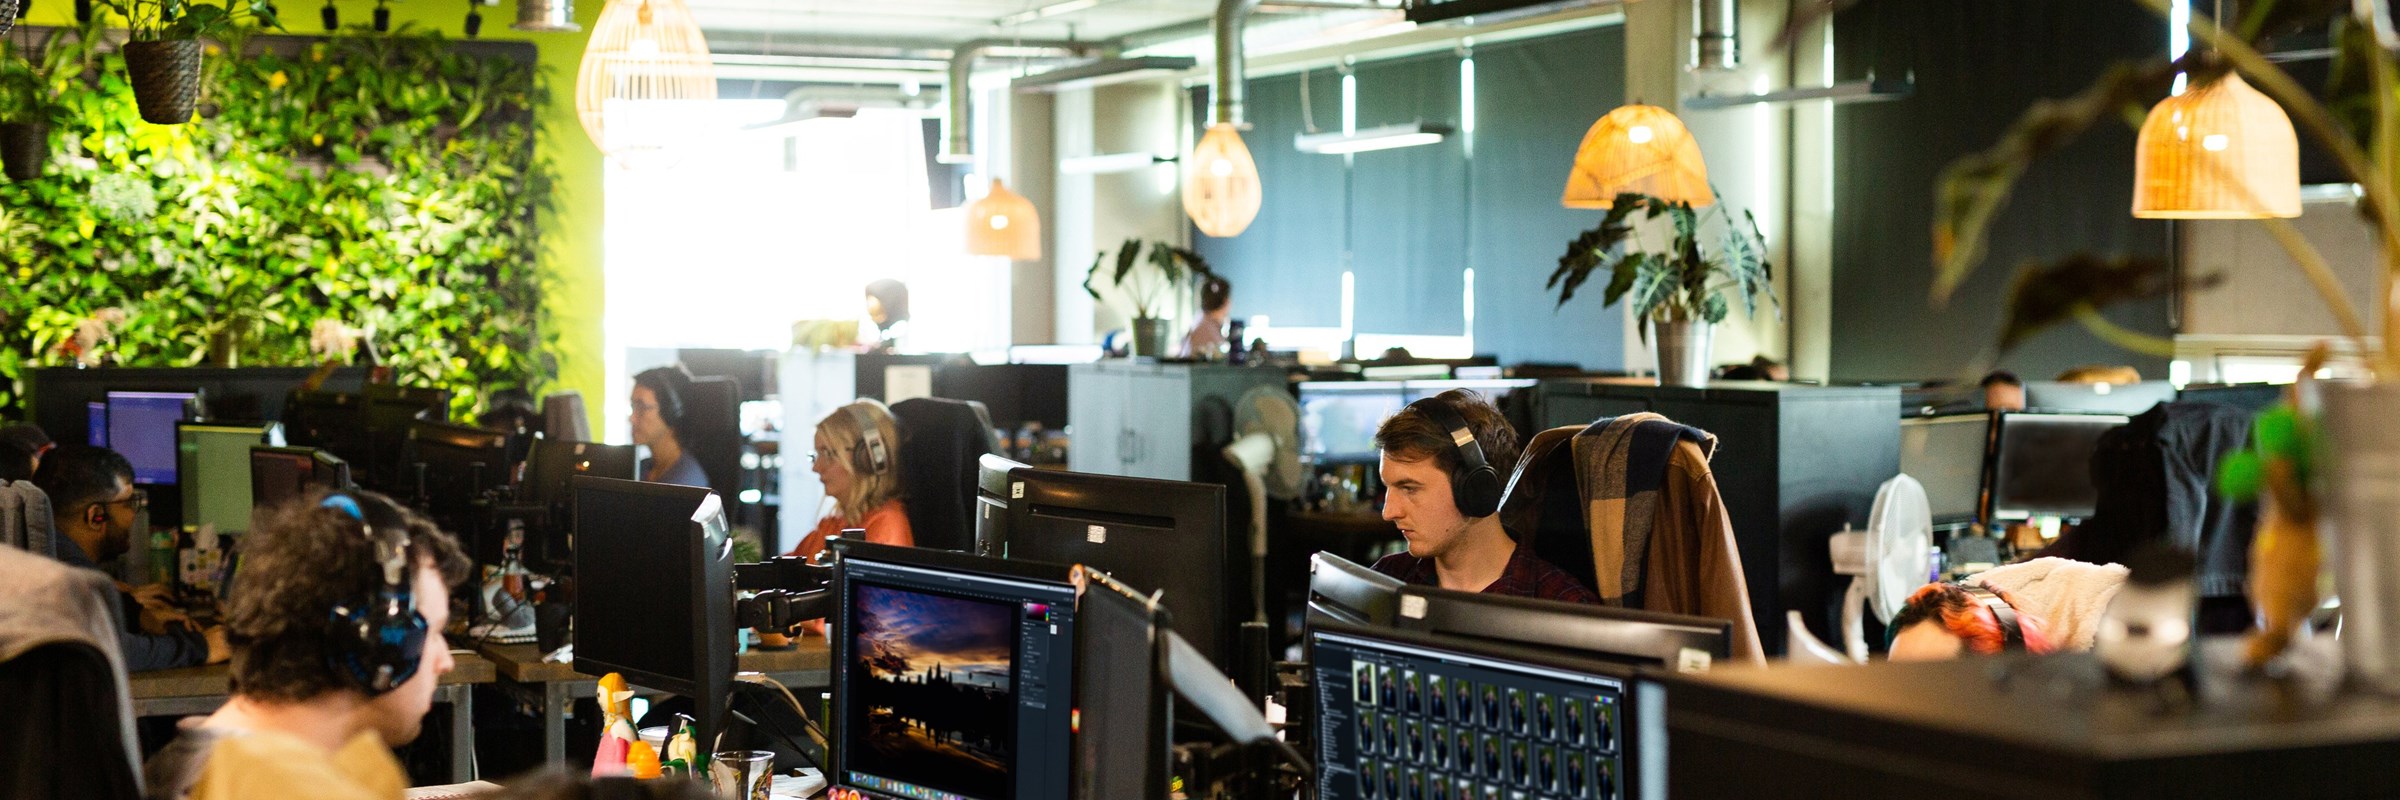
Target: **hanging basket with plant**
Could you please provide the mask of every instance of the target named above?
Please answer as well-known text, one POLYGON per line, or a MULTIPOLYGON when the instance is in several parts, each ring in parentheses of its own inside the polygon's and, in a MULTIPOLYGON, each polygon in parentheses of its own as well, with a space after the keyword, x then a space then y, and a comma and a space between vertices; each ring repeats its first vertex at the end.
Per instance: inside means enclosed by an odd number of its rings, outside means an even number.
POLYGON ((227 0, 223 5, 177 0, 99 0, 105 6, 125 19, 131 36, 122 50, 142 120, 155 124, 181 124, 192 119, 198 101, 202 77, 202 39, 235 40, 252 27, 280 28, 269 0, 227 0))
POLYGON ((1769 303, 1776 302, 1764 238, 1750 213, 1737 222, 1722 203, 1714 207, 1723 231, 1717 253, 1705 253, 1700 244, 1702 219, 1690 204, 1633 193, 1618 194, 1601 222, 1572 241, 1545 285, 1556 290, 1561 307, 1598 271, 1610 276, 1603 295, 1604 308, 1631 297, 1629 311, 1647 324, 1640 332, 1647 342, 1654 326, 1658 332, 1657 357, 1662 384, 1701 385, 1707 380, 1710 328, 1729 315, 1728 292, 1740 295, 1747 315, 1755 314, 1762 294, 1769 303), (1643 239, 1641 222, 1664 216, 1671 222, 1673 235, 1666 248, 1653 248, 1643 239))
POLYGON ((1132 303, 1131 313, 1134 328, 1133 355, 1157 357, 1165 355, 1167 335, 1166 304, 1178 297, 1180 291, 1216 274, 1204 259, 1194 251, 1164 242, 1146 242, 1137 238, 1129 238, 1117 249, 1113 262, 1105 251, 1097 254, 1082 286, 1095 301, 1107 302, 1096 282, 1103 277, 1132 303), (1147 259, 1141 255, 1146 246, 1149 251, 1147 259))
POLYGON ((39 179, 50 158, 50 132, 66 120, 68 112, 51 84, 56 76, 81 69, 78 48, 50 46, 62 34, 52 33, 38 44, 21 46, 13 40, 0 40, 0 165, 12 182, 39 179))

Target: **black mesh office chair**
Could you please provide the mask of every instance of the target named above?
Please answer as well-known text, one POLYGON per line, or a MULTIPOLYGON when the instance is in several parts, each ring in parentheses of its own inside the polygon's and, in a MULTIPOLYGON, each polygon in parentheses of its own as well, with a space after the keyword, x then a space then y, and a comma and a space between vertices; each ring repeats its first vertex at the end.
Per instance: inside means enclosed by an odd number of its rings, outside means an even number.
POLYGON ((913 398, 889 406, 900 430, 899 467, 907 514, 916 546, 965 552, 973 549, 973 526, 978 458, 999 450, 993 425, 983 403, 941 398, 913 398))
POLYGON ((689 397, 683 397, 684 427, 678 434, 687 452, 697 457, 711 489, 719 495, 729 514, 738 524, 759 524, 758 520, 746 518, 741 510, 740 497, 743 481, 741 463, 744 441, 740 426, 741 389, 738 382, 726 376, 694 377, 689 397))

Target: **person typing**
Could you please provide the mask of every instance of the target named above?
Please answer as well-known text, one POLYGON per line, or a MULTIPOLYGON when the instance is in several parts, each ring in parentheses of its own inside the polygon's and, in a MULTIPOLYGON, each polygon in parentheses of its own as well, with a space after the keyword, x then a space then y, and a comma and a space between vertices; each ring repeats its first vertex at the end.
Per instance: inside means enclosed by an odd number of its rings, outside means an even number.
MULTIPOLYGON (((128 552, 139 512, 148 498, 133 484, 133 466, 121 455, 105 448, 69 444, 49 452, 34 475, 34 484, 53 500, 56 558, 72 566, 98 570, 100 564, 128 552)), ((230 653, 222 626, 196 627, 174 603, 169 588, 159 584, 131 587, 119 582, 124 621, 119 640, 128 671, 149 671, 225 662, 230 653)))

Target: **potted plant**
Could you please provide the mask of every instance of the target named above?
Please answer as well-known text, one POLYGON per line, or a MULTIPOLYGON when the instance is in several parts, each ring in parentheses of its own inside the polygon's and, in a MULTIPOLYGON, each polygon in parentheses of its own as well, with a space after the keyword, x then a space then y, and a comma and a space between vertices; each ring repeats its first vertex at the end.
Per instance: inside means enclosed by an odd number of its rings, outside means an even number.
POLYGON ((54 77, 81 66, 76 47, 52 46, 59 34, 53 33, 40 45, 21 48, 12 41, 0 41, 0 164, 10 180, 21 181, 39 178, 50 157, 50 130, 67 119, 67 110, 59 101, 62 92, 53 83, 54 77))
POLYGON ((1558 291, 1558 306, 1563 306, 1596 271, 1610 276, 1602 299, 1606 308, 1630 296, 1629 312, 1649 324, 1641 330, 1645 341, 1652 343, 1662 385, 1705 387, 1709 376, 1713 326, 1726 318, 1730 308, 1727 292, 1739 293, 1747 315, 1755 314, 1761 295, 1773 303, 1772 265, 1767 259, 1764 239, 1748 211, 1738 223, 1722 203, 1714 211, 1724 230, 1714 254, 1701 248, 1702 216, 1688 204, 1637 194, 1619 194, 1600 223, 1571 241, 1545 286, 1558 291), (1672 223, 1672 237, 1665 248, 1651 248, 1639 223, 1664 216, 1672 223))
POLYGON ((1164 242, 1146 242, 1137 238, 1129 238, 1117 249, 1113 262, 1105 251, 1098 253, 1082 285, 1094 300, 1106 302, 1095 282, 1106 275, 1108 285, 1116 287, 1132 302, 1133 330, 1132 355, 1160 357, 1167 353, 1169 328, 1165 316, 1166 304, 1179 296, 1180 291, 1214 274, 1204 259, 1193 251, 1164 242), (1146 260, 1141 254, 1146 246, 1149 252, 1146 260))
POLYGON ((268 0, 225 0, 223 5, 178 0, 100 0, 106 7, 126 19, 131 39, 121 48, 142 119, 155 124, 179 124, 191 120, 197 103, 201 79, 202 38, 223 40, 236 37, 249 26, 281 27, 268 0))

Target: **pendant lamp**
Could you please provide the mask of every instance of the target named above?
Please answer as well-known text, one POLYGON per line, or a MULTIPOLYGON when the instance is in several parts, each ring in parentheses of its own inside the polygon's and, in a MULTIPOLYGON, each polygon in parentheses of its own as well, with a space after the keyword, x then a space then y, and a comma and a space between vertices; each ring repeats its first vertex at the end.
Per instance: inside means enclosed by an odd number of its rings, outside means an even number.
POLYGON ((1589 129, 1578 150, 1561 201, 1566 208, 1609 208, 1618 194, 1631 192, 1698 207, 1715 203, 1698 144, 1673 112, 1653 105, 1628 104, 1608 112, 1589 129))
POLYGON ((2238 73, 2229 72, 2221 78, 2159 102, 2140 127, 2136 145, 2132 216, 2143 218, 2220 219, 2290 218, 2300 216, 2301 206, 2296 132, 2288 116, 2276 103, 2243 80, 2238 73))
POLYGON ((605 108, 611 101, 716 100, 716 82, 709 49, 701 31, 683 0, 608 0, 588 40, 577 78, 576 102, 580 120, 594 143, 607 153, 626 149, 626 143, 608 141, 605 108))
POLYGON ((967 252, 973 255, 1005 256, 1016 261, 1030 261, 1042 258, 1039 213, 1028 199, 1007 189, 1000 179, 995 178, 987 195, 967 208, 967 252))
POLYGON ((1262 189, 1256 165, 1234 124, 1219 123, 1210 125, 1187 161, 1183 192, 1184 210, 1201 232, 1213 237, 1230 237, 1241 234, 1254 220, 1262 204, 1262 189))

